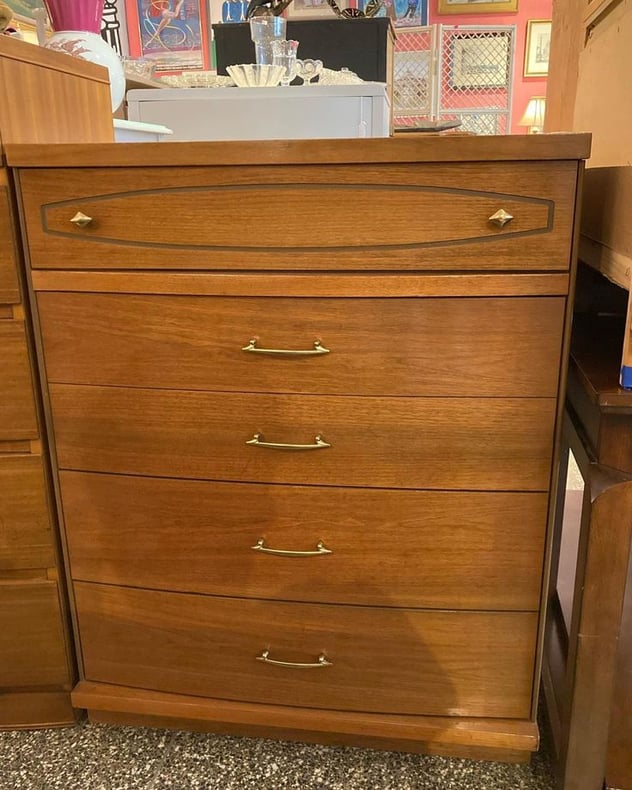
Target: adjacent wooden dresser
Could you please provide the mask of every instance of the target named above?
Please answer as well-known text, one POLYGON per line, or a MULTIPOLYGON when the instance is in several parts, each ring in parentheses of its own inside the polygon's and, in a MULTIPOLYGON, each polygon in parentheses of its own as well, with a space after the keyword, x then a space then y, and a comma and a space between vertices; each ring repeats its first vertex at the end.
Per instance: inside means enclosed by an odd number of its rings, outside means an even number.
POLYGON ((0 38, 0 287, 0 728, 65 724, 75 721, 69 695, 76 674, 63 589, 63 576, 57 551, 56 519, 49 480, 46 445, 42 441, 36 364, 30 336, 29 314, 20 278, 20 233, 15 212, 11 174, 5 166, 3 146, 16 142, 49 143, 93 140, 99 142, 112 140, 112 125, 109 107, 109 87, 105 69, 4 36, 0 38))
POLYGON ((525 759, 537 746, 536 710, 549 539, 550 491, 556 465, 574 254, 573 243, 578 188, 588 136, 541 136, 525 138, 426 137, 390 140, 107 146, 13 147, 41 351, 80 654, 81 676, 72 700, 95 720, 198 727, 223 731, 511 760, 525 759))

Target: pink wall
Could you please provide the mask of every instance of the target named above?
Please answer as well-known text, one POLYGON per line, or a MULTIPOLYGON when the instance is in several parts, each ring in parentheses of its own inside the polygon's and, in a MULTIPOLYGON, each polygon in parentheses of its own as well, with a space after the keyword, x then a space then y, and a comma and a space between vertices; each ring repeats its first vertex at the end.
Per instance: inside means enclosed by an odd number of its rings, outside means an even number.
POLYGON ((552 0, 518 0, 518 13, 482 14, 438 14, 438 0, 429 0, 429 24, 460 25, 515 25, 517 30, 514 75, 512 116, 512 134, 526 134, 527 128, 516 125, 523 115, 530 97, 535 96, 542 96, 546 94, 546 79, 536 78, 527 78, 523 77, 527 26, 528 19, 551 19, 552 9, 552 0))

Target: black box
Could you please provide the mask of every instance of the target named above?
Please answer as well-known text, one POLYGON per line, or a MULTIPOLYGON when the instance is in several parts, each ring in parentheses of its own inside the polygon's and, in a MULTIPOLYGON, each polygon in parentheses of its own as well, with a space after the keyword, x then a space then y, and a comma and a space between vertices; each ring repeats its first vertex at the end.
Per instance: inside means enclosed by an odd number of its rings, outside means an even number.
MULTIPOLYGON (((341 19, 336 17, 329 19, 287 20, 287 38, 299 41, 298 57, 302 59, 321 59, 325 67, 336 70, 346 67, 357 74, 362 80, 385 82, 392 86, 393 56, 395 33, 389 18, 367 18, 341 19)), ((250 37, 249 23, 223 23, 212 25, 216 49, 217 74, 225 75, 227 65, 255 62, 254 45, 250 37)))

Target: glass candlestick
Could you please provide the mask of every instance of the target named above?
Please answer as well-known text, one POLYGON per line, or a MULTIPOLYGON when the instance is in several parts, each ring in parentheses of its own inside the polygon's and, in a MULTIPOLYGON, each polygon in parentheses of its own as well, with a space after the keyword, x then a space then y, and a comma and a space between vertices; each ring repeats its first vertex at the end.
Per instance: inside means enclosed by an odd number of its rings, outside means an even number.
POLYGON ((272 42, 273 61, 273 65, 281 66, 285 68, 285 72, 281 79, 281 85, 288 87, 296 75, 296 68, 297 64, 296 59, 298 46, 299 42, 294 40, 276 40, 272 42))

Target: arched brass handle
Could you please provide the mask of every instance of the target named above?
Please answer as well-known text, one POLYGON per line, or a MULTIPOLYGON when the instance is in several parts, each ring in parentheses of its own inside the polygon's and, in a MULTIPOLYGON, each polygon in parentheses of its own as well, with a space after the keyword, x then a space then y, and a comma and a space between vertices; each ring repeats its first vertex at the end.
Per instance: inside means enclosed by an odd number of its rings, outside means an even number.
POLYGON ((513 215, 512 215, 503 209, 501 209, 496 212, 489 218, 489 222, 495 225, 500 228, 502 228, 509 223, 514 219, 513 215))
POLYGON ((255 545, 251 546, 253 550, 268 554, 291 557, 306 557, 327 555, 333 553, 332 550, 326 548, 321 541, 319 542, 315 550, 307 550, 303 551, 274 549, 265 546, 265 541, 262 537, 255 545))
POLYGON ((89 225, 94 219, 80 211, 78 211, 69 221, 74 224, 78 227, 83 228, 89 225))
POLYGON ((265 650, 260 656, 256 656, 256 660, 274 665, 283 667, 304 669, 319 668, 333 666, 333 662, 329 661, 323 653, 318 658, 317 662, 309 663, 288 662, 276 660, 269 658, 269 650, 265 650))
POLYGON ((318 339, 313 342, 314 348, 305 350, 282 349, 256 348, 256 338, 252 338, 247 346, 241 348, 242 351, 251 353, 267 355, 288 356, 320 356, 330 353, 330 349, 324 347, 318 339))
POLYGON ((262 434, 256 433, 251 440, 246 441, 247 445, 279 450, 317 450, 332 447, 329 443, 325 442, 320 435, 316 436, 313 444, 298 444, 280 443, 266 442, 262 434))

